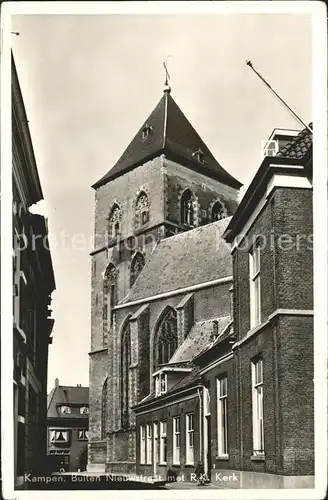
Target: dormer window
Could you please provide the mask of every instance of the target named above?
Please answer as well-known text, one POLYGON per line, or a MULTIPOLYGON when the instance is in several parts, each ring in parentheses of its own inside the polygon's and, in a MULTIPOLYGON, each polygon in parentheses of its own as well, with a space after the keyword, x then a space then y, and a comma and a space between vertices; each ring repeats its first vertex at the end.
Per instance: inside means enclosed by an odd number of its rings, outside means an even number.
POLYGON ((191 155, 200 163, 204 163, 204 154, 203 152, 200 148, 191 155))
POLYGON ((71 414, 71 408, 68 406, 61 406, 60 409, 60 413, 63 414, 71 414))
POLYGON ((155 392, 156 396, 159 396, 166 393, 167 391, 167 374, 162 372, 160 373, 158 373, 155 378, 155 392))
POLYGON ((153 129, 152 128, 152 127, 147 124, 143 127, 142 132, 142 139, 144 139, 144 140, 148 138, 151 134, 153 129))
POLYGON ((80 414, 83 415, 88 415, 89 413, 89 407, 83 406, 84 407, 80 407, 80 414))

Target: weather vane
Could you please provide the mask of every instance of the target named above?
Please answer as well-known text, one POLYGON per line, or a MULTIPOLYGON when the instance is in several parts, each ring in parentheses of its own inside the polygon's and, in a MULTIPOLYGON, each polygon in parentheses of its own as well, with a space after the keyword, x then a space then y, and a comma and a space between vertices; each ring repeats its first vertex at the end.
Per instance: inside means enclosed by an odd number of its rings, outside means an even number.
POLYGON ((171 55, 167 56, 165 60, 164 59, 163 64, 165 71, 165 77, 164 92, 170 92, 171 89, 169 85, 170 75, 168 71, 167 64, 168 59, 170 56, 171 55))

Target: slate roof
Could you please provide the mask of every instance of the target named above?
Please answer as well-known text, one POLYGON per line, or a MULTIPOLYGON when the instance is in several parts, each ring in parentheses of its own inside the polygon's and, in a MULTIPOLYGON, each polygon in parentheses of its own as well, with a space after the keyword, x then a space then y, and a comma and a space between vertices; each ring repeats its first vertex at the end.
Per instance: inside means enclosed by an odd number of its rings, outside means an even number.
POLYGON ((206 175, 238 189, 242 185, 220 165, 176 103, 169 92, 164 92, 163 96, 116 163, 102 178, 93 185, 94 189, 106 183, 153 158, 163 154, 169 159, 178 161, 188 167, 200 171, 206 175), (204 155, 204 164, 199 163, 192 154, 201 148, 204 155), (142 131, 146 125, 153 127, 149 138, 143 139, 142 131))
POLYGON ((210 339, 213 332, 213 321, 216 319, 218 322, 218 334, 222 333, 231 321, 231 316, 225 316, 223 317, 210 319, 196 322, 191 329, 184 342, 178 348, 171 359, 169 364, 179 362, 187 361, 191 360, 206 348, 212 346, 210 339))
MULTIPOLYGON (((63 386, 59 385, 51 390, 47 398, 47 417, 49 418, 63 416, 59 414, 58 407, 60 405, 74 405, 78 406, 89 405, 89 388, 81 386, 63 386)), ((65 418, 73 417, 75 415, 65 414, 65 418)))
MULTIPOLYGON (((309 130, 305 128, 296 136, 281 149, 276 155, 278 157, 293 158, 302 159, 312 146, 313 138, 313 134, 309 130)), ((312 122, 308 125, 312 130, 312 122)))
POLYGON ((142 270, 128 295, 121 303, 127 303, 182 288, 207 282, 215 279, 224 278, 232 275, 232 265, 230 249, 222 237, 231 217, 166 238, 160 241, 142 270))

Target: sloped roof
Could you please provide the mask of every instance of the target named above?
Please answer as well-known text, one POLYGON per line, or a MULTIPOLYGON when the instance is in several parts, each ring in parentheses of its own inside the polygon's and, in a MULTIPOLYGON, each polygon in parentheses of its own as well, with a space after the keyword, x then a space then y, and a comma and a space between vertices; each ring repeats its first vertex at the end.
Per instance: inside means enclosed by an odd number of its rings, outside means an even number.
MULTIPOLYGON (((291 158, 295 158, 299 159, 303 158, 312 146, 313 138, 313 134, 309 130, 305 128, 296 136, 283 147, 276 155, 278 157, 291 158)), ((312 130, 312 122, 308 125, 312 130)))
MULTIPOLYGON (((48 418, 61 416, 57 409, 59 405, 85 405, 89 405, 89 388, 80 386, 63 386, 59 385, 51 390, 47 398, 47 414, 48 418)), ((67 414, 65 418, 74 417, 74 415, 67 414)))
POLYGON ((210 319, 197 322, 194 324, 183 343, 178 348, 171 359, 169 364, 179 362, 187 361, 191 360, 207 347, 212 346, 212 342, 210 340, 213 333, 213 322, 215 319, 218 323, 218 335, 220 335, 231 321, 231 316, 225 316, 223 317, 210 319))
POLYGON ((171 291, 221 278, 232 276, 232 263, 230 249, 222 237, 231 217, 227 218, 166 238, 160 241, 142 270, 128 295, 121 303, 127 303, 171 291))
MULTIPOLYGON (((194 364, 192 360, 202 352, 211 348, 216 344, 225 333, 230 323, 231 325, 231 316, 221 316, 223 317, 214 318, 196 322, 191 329, 183 343, 177 349, 167 365, 182 366, 192 368, 192 371, 181 377, 179 381, 167 391, 166 395, 171 394, 180 389, 185 388, 197 382, 198 378, 198 374, 201 370, 200 366, 194 364), (218 323, 218 336, 215 342, 211 342, 210 338, 213 331, 213 322, 215 319, 218 323)), ((159 400, 160 397, 157 397, 154 390, 138 404, 143 404, 151 401, 154 399, 159 400)))
POLYGON ((96 188, 155 157, 164 154, 168 158, 178 161, 188 167, 202 172, 206 175, 236 188, 240 187, 241 183, 232 176, 219 164, 203 141, 183 113, 172 97, 170 93, 166 91, 159 102, 116 163, 102 178, 92 186, 96 188), (201 149, 204 155, 204 163, 199 163, 192 154, 201 149), (142 131, 146 125, 152 128, 152 131, 147 139, 142 138, 142 131))

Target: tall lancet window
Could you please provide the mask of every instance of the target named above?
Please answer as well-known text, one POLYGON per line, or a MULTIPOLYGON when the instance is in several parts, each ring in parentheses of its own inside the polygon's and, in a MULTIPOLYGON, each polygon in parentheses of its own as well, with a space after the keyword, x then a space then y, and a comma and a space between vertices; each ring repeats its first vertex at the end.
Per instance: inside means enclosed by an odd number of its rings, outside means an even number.
POLYGON ((194 225, 194 219, 193 198, 193 194, 191 190, 187 189, 183 194, 181 198, 181 223, 185 225, 192 226, 194 225))
POLYGON ((108 331, 112 328, 113 324, 113 311, 117 301, 117 271, 114 265, 110 263, 107 268, 105 273, 103 287, 103 343, 106 347, 108 340, 108 331))
POLYGON ((164 312, 160 321, 158 327, 155 337, 156 338, 154 349, 155 370, 159 368, 159 366, 168 362, 173 355, 178 346, 177 323, 177 318, 176 311, 169 306, 164 312))
POLYGON ((143 268, 145 264, 145 260, 143 255, 139 252, 137 252, 133 259, 131 263, 130 282, 130 287, 132 287, 135 281, 143 268))
POLYGON ((214 203, 214 204, 211 211, 211 218, 212 222, 225 218, 227 215, 226 209, 224 208, 223 204, 219 201, 218 201, 214 203))
POLYGON ((126 428, 129 427, 130 421, 130 407, 129 403, 130 385, 130 369, 129 369, 131 362, 131 346, 130 323, 128 319, 123 328, 122 336, 121 353, 121 408, 122 424, 122 428, 126 428))
POLYGON ((149 199, 146 193, 142 191, 139 195, 136 202, 136 209, 135 213, 136 229, 140 228, 144 225, 149 222, 149 199))
POLYGON ((108 234, 109 238, 113 238, 117 237, 120 233, 120 229, 121 217, 122 215, 120 207, 115 203, 110 211, 108 219, 108 234))
POLYGON ((101 411, 101 438, 104 439, 106 438, 106 434, 108 430, 108 378, 106 378, 105 382, 104 382, 102 390, 101 411))

